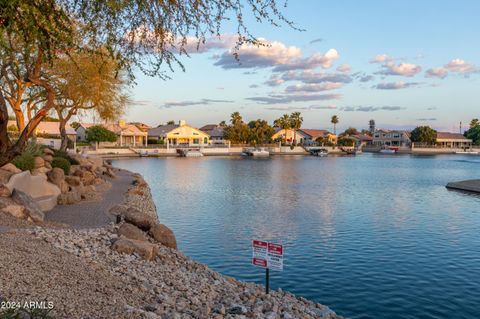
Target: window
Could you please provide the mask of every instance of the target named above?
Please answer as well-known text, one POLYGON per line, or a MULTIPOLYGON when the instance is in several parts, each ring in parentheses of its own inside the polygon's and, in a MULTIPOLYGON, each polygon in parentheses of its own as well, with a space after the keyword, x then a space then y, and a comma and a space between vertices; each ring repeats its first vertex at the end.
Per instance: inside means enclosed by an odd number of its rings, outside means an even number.
POLYGON ((193 139, 193 144, 199 144, 199 140, 200 139, 197 138, 193 139))

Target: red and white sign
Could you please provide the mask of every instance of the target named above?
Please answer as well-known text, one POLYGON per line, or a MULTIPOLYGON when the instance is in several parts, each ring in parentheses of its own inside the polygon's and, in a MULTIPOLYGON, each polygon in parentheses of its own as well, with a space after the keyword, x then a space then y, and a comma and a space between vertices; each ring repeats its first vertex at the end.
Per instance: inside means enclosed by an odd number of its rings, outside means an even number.
POLYGON ((283 246, 279 244, 269 243, 264 241, 254 240, 252 242, 253 257, 252 258, 252 264, 260 267, 283 271, 283 246))

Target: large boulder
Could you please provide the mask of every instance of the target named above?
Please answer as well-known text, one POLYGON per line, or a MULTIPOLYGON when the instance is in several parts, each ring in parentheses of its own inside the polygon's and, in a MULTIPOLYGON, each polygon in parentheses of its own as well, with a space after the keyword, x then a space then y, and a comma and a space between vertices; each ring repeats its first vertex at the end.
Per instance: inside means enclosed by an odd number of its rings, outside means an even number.
POLYGON ((21 173, 11 176, 9 182, 5 185, 13 192, 14 188, 15 190, 20 191, 30 196, 41 209, 43 211, 47 211, 52 209, 57 203, 57 198, 61 192, 59 188, 55 185, 46 181, 46 177, 32 176, 29 170, 21 173))
POLYGON ((142 241, 148 241, 146 234, 140 229, 137 227, 133 225, 128 223, 125 223, 121 225, 117 231, 117 234, 121 237, 125 237, 125 238, 137 240, 142 241))
POLYGON ((14 164, 10 163, 8 163, 1 167, 1 169, 7 171, 11 173, 21 173, 22 171, 21 169, 17 168, 14 164))
POLYGON ((141 229, 147 231, 153 226, 157 223, 154 217, 150 215, 146 214, 135 208, 122 205, 116 205, 110 209, 110 213, 115 215, 119 215, 123 217, 125 221, 136 226, 141 229))
POLYGON ((35 169, 44 167, 45 166, 45 162, 43 158, 40 156, 36 156, 34 159, 34 167, 35 169))
POLYGON ((47 162, 51 163, 53 160, 53 156, 51 155, 46 154, 41 158, 43 158, 45 162, 47 162))
POLYGON ((129 254, 133 254, 135 253, 141 256, 147 260, 153 260, 157 257, 159 249, 157 245, 147 242, 130 239, 120 238, 114 242, 112 246, 112 249, 120 253, 129 254))
POLYGON ((57 186, 61 191, 61 193, 66 193, 68 192, 70 188, 66 181, 65 180, 65 175, 63 169, 59 168, 53 168, 47 175, 48 177, 48 181, 57 186))
POLYGON ((157 242, 165 246, 170 248, 177 249, 177 245, 176 238, 172 230, 170 229, 166 226, 162 224, 157 224, 150 228, 149 233, 152 238, 157 242))
POLYGON ((25 193, 16 189, 14 189, 12 193, 12 198, 14 202, 25 207, 25 213, 32 221, 37 222, 44 222, 44 214, 41 209, 39 205, 34 201, 32 197, 25 193))
POLYGON ((47 147, 43 149, 43 152, 44 154, 53 156, 54 155, 54 151, 51 149, 47 147))
POLYGON ((91 172, 86 170, 76 170, 74 174, 76 176, 80 177, 82 183, 87 186, 87 185, 91 185, 95 183, 96 176, 91 172))
POLYGON ((2 212, 5 213, 12 215, 14 217, 21 219, 23 219, 27 217, 25 211, 25 207, 21 205, 10 205, 1 209, 2 212))
POLYGON ((80 177, 76 176, 65 176, 65 181, 71 186, 80 186, 81 184, 81 182, 80 177))

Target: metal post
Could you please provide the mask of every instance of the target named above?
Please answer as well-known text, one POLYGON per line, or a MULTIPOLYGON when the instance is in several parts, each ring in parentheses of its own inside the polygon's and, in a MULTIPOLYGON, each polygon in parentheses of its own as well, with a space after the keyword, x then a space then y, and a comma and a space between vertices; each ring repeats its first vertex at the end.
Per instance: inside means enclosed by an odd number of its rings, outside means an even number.
POLYGON ((266 268, 266 294, 269 294, 269 268, 266 268))

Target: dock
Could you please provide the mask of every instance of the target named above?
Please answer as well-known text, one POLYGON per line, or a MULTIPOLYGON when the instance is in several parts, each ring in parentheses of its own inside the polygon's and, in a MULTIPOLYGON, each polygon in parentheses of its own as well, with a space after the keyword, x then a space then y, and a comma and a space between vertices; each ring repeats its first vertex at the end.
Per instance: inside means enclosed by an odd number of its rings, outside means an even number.
POLYGON ((480 179, 473 179, 471 180, 467 180, 455 182, 450 182, 445 186, 449 189, 465 191, 469 192, 480 193, 480 179))

